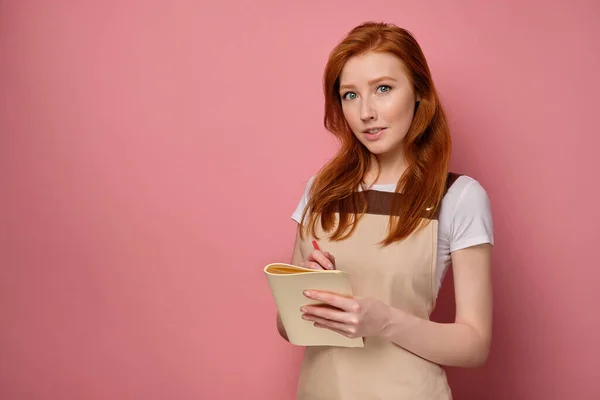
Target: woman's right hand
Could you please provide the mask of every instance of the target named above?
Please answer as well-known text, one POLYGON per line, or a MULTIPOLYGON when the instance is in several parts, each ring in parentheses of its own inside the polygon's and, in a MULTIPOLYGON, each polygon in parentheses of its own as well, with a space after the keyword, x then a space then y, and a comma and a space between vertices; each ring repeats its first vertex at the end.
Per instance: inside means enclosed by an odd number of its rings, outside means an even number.
POLYGON ((301 266, 302 267, 315 270, 335 270, 335 259, 333 255, 327 252, 323 252, 315 249, 311 252, 306 260, 305 259, 301 266))

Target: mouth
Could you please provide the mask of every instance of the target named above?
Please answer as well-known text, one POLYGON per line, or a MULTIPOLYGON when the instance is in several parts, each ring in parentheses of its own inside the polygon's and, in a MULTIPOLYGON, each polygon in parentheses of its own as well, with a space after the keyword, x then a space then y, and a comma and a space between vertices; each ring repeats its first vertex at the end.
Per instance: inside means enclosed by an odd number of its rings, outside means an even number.
POLYGON ((381 134, 388 128, 382 127, 377 127, 373 128, 367 129, 363 131, 367 139, 371 140, 375 140, 381 136, 381 134))

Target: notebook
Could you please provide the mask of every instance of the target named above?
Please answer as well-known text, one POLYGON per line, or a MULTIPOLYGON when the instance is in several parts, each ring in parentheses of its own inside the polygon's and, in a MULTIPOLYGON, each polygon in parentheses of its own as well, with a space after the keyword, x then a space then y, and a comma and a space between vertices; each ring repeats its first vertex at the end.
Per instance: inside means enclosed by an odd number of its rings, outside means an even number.
POLYGON ((277 308, 290 343, 300 346, 328 346, 351 347, 364 347, 364 342, 362 338, 349 338, 338 333, 325 328, 316 328, 313 322, 302 319, 302 313, 299 309, 304 305, 317 304, 321 302, 305 297, 302 291, 310 289, 322 290, 349 296, 353 295, 350 279, 346 272, 338 270, 314 270, 283 263, 276 263, 265 266, 264 271, 277 308))

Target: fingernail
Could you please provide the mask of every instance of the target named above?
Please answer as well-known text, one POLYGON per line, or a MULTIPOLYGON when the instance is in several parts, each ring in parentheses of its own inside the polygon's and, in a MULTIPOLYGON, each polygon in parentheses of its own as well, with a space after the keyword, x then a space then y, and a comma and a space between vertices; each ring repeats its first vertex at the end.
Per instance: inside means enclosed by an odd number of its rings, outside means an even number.
POLYGON ((312 292, 308 291, 304 291, 303 294, 308 297, 312 295, 312 292))
POLYGON ((328 269, 333 270, 334 267, 333 264, 329 263, 331 264, 328 264, 328 269))
POLYGON ((300 309, 302 313, 305 313, 306 312, 306 308, 304 307, 303 307, 300 309))

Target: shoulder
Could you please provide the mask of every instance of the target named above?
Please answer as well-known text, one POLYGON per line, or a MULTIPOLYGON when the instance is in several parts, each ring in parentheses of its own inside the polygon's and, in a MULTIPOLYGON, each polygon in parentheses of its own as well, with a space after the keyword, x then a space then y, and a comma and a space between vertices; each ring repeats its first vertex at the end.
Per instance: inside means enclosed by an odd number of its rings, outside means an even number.
POLYGON ((442 201, 439 218, 441 234, 448 239, 451 251, 485 242, 493 243, 493 227, 491 202, 487 192, 480 182, 469 176, 461 175, 450 187, 442 201))
POLYGON ((306 190, 308 190, 312 184, 316 176, 317 175, 310 175, 305 185, 306 190))
POLYGON ((309 198, 309 192, 312 184, 315 178, 315 174, 309 177, 304 186, 304 190, 297 204, 296 208, 292 214, 291 218, 297 222, 300 223, 303 212, 307 205, 309 198))
POLYGON ((442 201, 444 207, 450 206, 463 208, 466 206, 487 207, 490 205, 490 201, 487 192, 480 182, 470 176, 464 175, 460 175, 449 188, 442 201))
POLYGON ((315 178, 315 175, 311 175, 306 181, 304 184, 304 190, 302 194, 302 198, 306 201, 308 200, 308 198, 310 190, 315 178))

